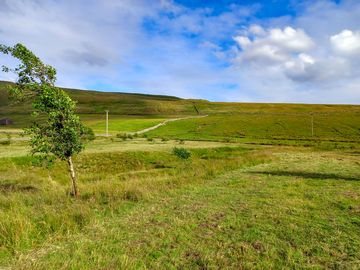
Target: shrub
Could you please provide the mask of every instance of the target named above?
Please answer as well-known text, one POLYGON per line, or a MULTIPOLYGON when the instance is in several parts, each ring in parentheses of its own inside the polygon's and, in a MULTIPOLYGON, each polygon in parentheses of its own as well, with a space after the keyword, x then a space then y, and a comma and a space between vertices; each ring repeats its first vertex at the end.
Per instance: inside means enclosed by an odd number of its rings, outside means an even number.
POLYGON ((5 141, 0 141, 0 144, 3 145, 10 145, 11 143, 11 134, 7 133, 6 132, 6 137, 7 137, 5 141))
POLYGON ((162 138, 161 141, 164 142, 168 141, 168 139, 166 138, 162 138))
POLYGON ((10 145, 11 144, 10 140, 6 140, 4 141, 0 141, 0 144, 3 145, 10 145))
POLYGON ((155 140, 152 138, 147 138, 147 141, 152 142, 155 140))
POLYGON ((179 144, 185 144, 184 140, 180 139, 179 142, 179 144))
POLYGON ((94 132, 91 128, 87 127, 85 127, 84 130, 84 134, 82 135, 83 139, 88 140, 86 141, 91 141, 95 140, 96 137, 94 132))
POLYGON ((173 151, 173 154, 179 158, 183 159, 187 159, 190 158, 191 154, 189 151, 184 148, 182 148, 174 147, 172 153, 173 151))
POLYGON ((125 141, 128 137, 127 135, 123 133, 120 133, 116 135, 116 137, 121 139, 125 141))

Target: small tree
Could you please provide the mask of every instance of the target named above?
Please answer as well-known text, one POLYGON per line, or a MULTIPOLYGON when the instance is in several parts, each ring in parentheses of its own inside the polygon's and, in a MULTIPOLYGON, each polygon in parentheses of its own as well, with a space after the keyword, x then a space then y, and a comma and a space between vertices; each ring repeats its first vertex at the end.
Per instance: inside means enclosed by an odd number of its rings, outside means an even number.
POLYGON ((75 172, 72 157, 84 149, 84 141, 92 137, 91 135, 92 131, 81 123, 79 118, 75 113, 76 103, 61 89, 55 87, 56 75, 56 71, 53 67, 43 64, 42 61, 29 50, 21 44, 17 44, 12 47, 0 45, 0 52, 11 55, 21 62, 14 70, 4 66, 1 69, 5 72, 14 72, 18 77, 15 86, 10 88, 10 96, 14 97, 18 100, 23 100, 32 97, 33 115, 35 119, 30 128, 26 129, 25 133, 30 135, 30 144, 32 148, 32 154, 39 154, 39 156, 47 160, 52 160, 56 158, 67 161, 70 173, 72 185, 72 195, 77 197, 78 191, 75 172))

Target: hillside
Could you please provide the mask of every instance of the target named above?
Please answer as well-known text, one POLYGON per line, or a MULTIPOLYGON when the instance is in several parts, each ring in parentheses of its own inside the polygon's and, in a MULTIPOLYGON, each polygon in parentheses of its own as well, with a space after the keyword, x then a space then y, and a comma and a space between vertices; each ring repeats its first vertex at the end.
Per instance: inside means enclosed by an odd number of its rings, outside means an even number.
MULTIPOLYGON (((356 113, 360 113, 360 106, 356 105, 333 105, 303 104, 260 103, 221 102, 212 102, 204 100, 183 99, 171 96, 153 95, 138 94, 114 92, 104 92, 73 89, 64 89, 72 98, 78 102, 78 113, 83 114, 101 114, 106 110, 110 110, 112 114, 125 115, 191 115, 199 113, 204 114, 268 113, 286 113, 307 114, 312 112, 319 113, 340 113, 345 112, 356 113)), ((30 103, 20 104, 13 104, 9 103, 6 87, 10 82, 0 82, 0 115, 11 114, 26 114, 30 109, 30 103)))
MULTIPOLYGON (((64 89, 72 98, 78 102, 78 113, 83 114, 102 113, 106 110, 110 110, 112 114, 135 115, 178 114, 193 114, 195 111, 192 104, 192 101, 170 96, 152 95, 125 93, 113 93, 93 91, 72 89, 64 89)), ((19 104, 11 104, 8 98, 7 87, 10 83, 0 81, 0 114, 23 114, 30 111, 30 102, 19 104)))
MULTIPOLYGON (((358 142, 360 138, 360 106, 356 105, 281 104, 261 103, 241 103, 211 102, 204 100, 197 100, 183 99, 171 96, 151 95, 124 93, 111 93, 94 91, 70 89, 64 89, 72 98, 78 102, 78 112, 82 120, 98 134, 103 134, 105 130, 104 110, 110 110, 110 134, 114 135, 124 132, 132 132, 150 127, 163 122, 167 118, 177 117, 181 115, 208 115, 204 118, 183 120, 170 123, 148 133, 147 136, 173 139, 198 140, 241 140, 245 139, 306 140, 348 141, 358 142)), ((30 102, 19 104, 14 104, 9 101, 6 88, 7 82, 0 82, 0 117, 10 117, 15 123, 12 128, 21 128, 27 126, 30 121, 30 102)))

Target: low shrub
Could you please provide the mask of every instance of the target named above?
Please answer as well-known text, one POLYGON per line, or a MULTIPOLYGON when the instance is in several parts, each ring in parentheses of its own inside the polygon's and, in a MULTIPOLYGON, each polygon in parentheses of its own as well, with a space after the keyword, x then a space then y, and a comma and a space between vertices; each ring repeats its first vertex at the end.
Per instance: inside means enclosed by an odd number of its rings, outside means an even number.
POLYGON ((0 144, 3 145, 10 145, 11 143, 11 134, 7 133, 6 134, 6 140, 2 141, 0 141, 0 144))
POLYGON ((179 158, 184 159, 189 159, 191 155, 191 154, 187 149, 183 148, 174 147, 172 153, 173 151, 173 154, 179 158))

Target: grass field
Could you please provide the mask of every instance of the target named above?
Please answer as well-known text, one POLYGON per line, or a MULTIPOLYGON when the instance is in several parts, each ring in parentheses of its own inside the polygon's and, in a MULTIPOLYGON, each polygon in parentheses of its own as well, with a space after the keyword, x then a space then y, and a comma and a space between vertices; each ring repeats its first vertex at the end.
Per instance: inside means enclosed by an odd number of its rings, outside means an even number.
POLYGON ((360 113, 348 112, 341 113, 315 114, 313 117, 313 134, 312 131, 312 117, 308 114, 274 114, 264 113, 249 114, 211 115, 207 117, 195 119, 188 119, 169 123, 165 126, 150 132, 148 136, 195 140, 202 139, 216 140, 250 138, 253 139, 282 139, 305 140, 350 141, 360 142, 360 113))
POLYGON ((65 164, 59 163, 49 170, 32 166, 32 159, 28 157, 2 157, 0 165, 0 202, 1 206, 0 241, 0 265, 21 269, 111 269, 121 267, 128 269, 148 268, 152 269, 185 268, 259 268, 355 268, 359 265, 360 229, 360 196, 359 151, 314 151, 310 148, 276 147, 243 147, 233 144, 211 148, 191 149, 192 157, 187 162, 171 155, 171 148, 176 142, 165 142, 170 146, 154 152, 150 147, 148 151, 100 152, 90 150, 77 158, 81 196, 77 201, 67 196, 69 186, 65 164))
POLYGON ((86 146, 86 150, 74 158, 79 180, 80 197, 76 199, 69 196, 70 186, 66 164, 60 161, 50 168, 40 167, 35 158, 30 156, 27 138, 20 136, 21 129, 29 125, 28 104, 10 105, 4 90, 4 83, 0 83, 0 118, 9 117, 16 122, 13 126, 0 127, 0 269, 309 269, 360 269, 360 106, 280 104, 218 103, 201 100, 185 100, 174 97, 67 90, 78 101, 80 118, 99 135, 105 133, 104 109, 110 109, 110 137, 99 136, 86 146), (141 135, 124 138, 114 136, 119 133, 130 133, 154 126, 170 118, 198 115, 198 111, 204 117, 174 121, 141 135), (173 154, 173 147, 188 149, 192 156, 186 161, 173 154))
MULTIPOLYGON (((109 134, 116 134, 120 133, 133 132, 145 129, 158 124, 166 120, 165 118, 156 117, 152 117, 126 116, 127 117, 116 115, 110 115, 109 122, 109 134)), ((81 118, 86 125, 93 129, 96 134, 104 134, 106 129, 105 124, 105 115, 81 115, 81 118)))

